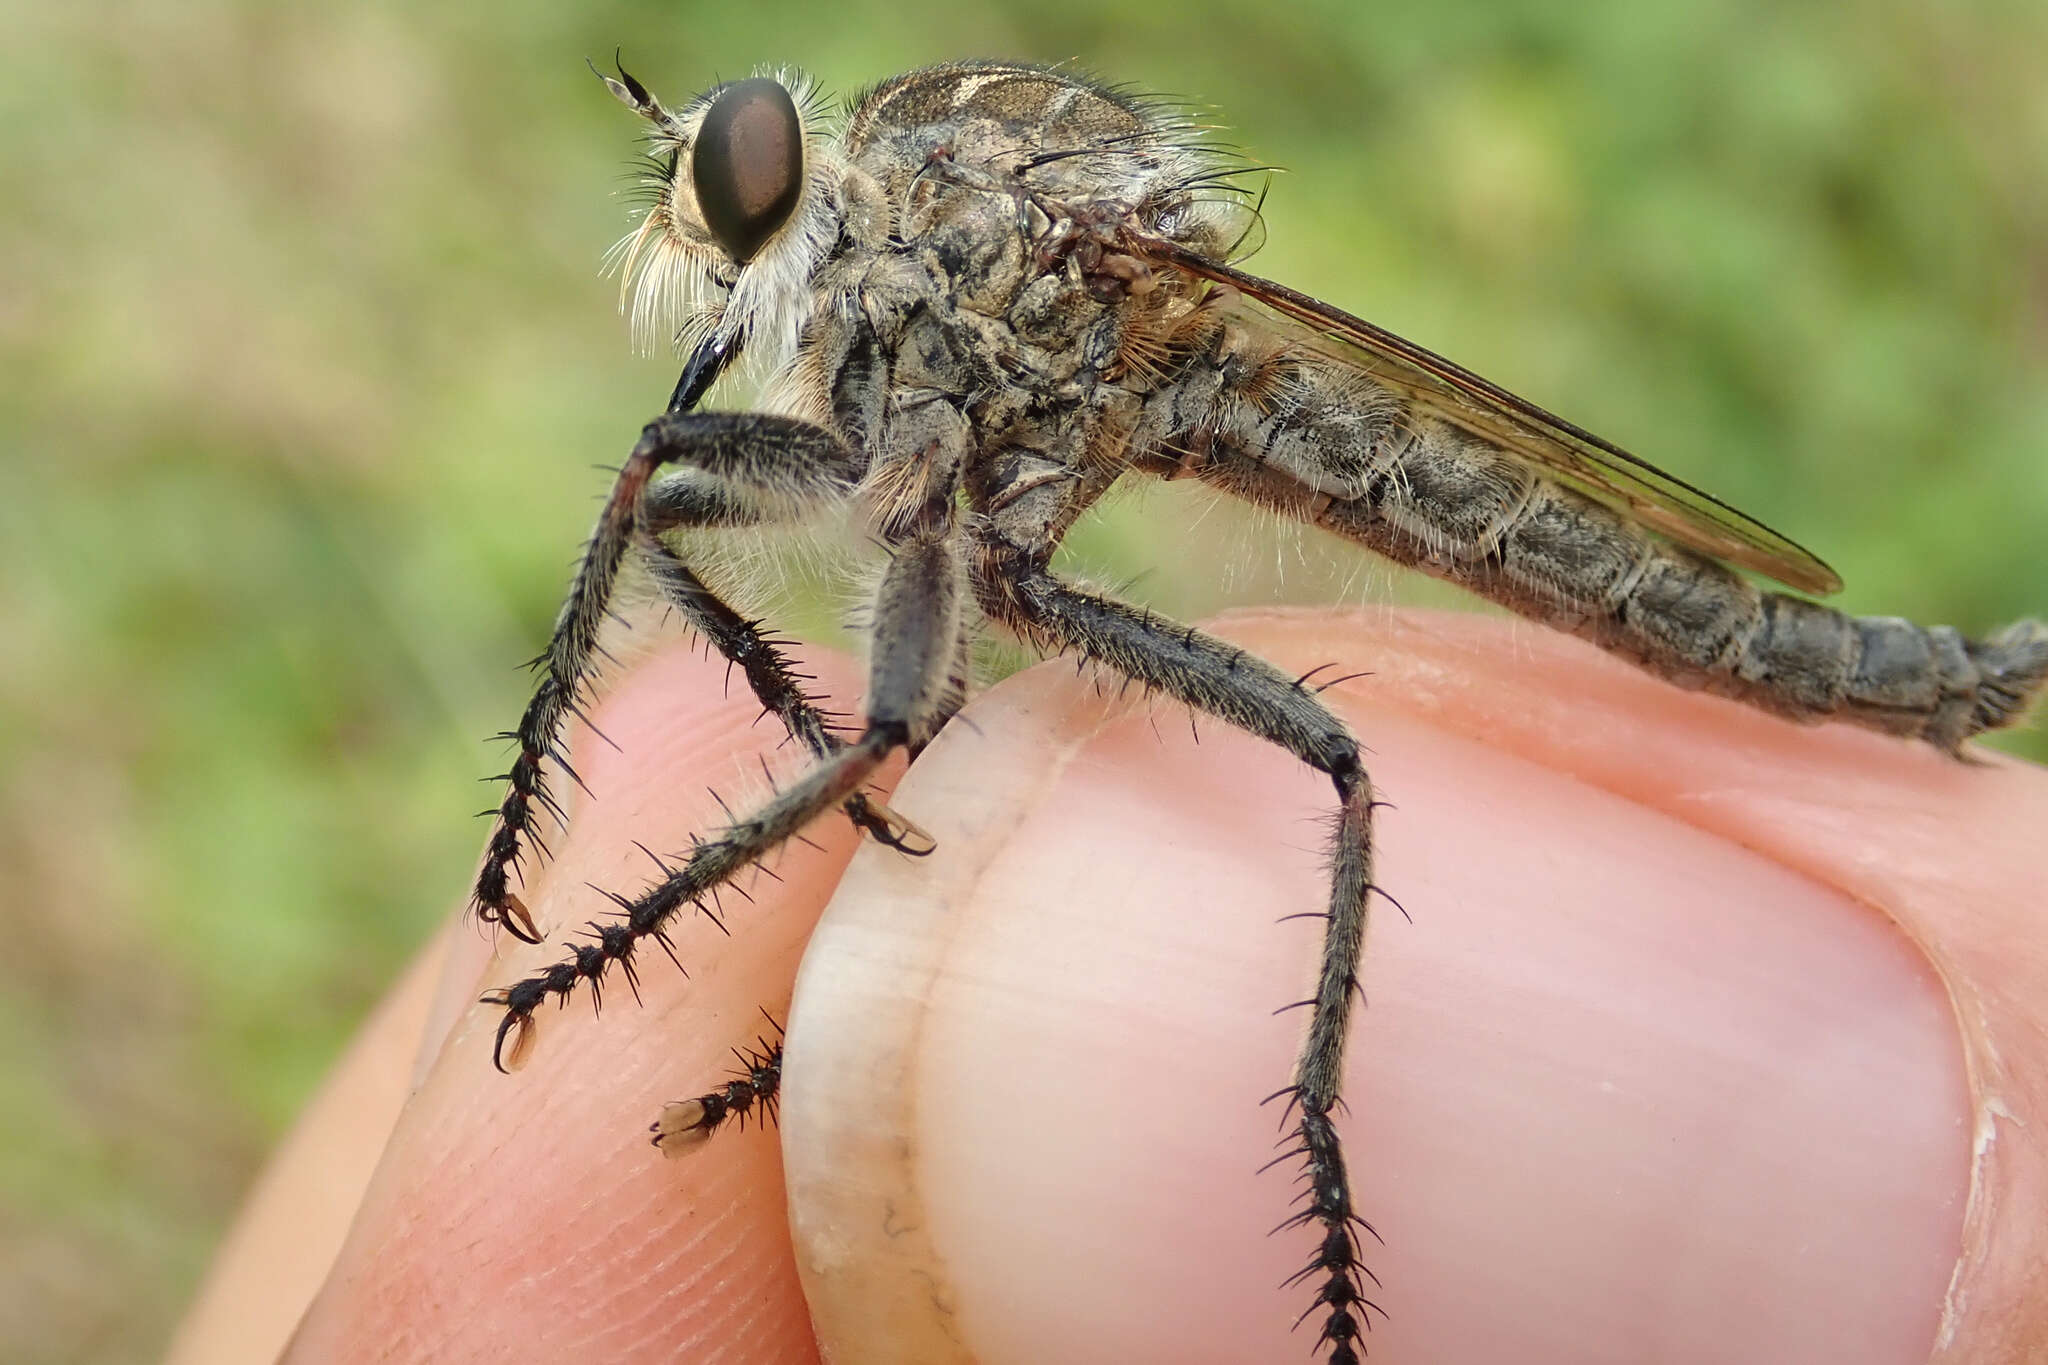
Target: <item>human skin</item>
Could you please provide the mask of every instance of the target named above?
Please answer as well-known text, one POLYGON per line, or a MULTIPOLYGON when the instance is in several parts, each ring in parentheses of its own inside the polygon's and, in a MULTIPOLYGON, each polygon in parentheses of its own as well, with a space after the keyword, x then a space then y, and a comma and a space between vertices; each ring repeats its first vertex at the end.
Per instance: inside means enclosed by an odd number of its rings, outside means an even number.
MULTIPOLYGON (((398 984, 265 1173, 171 1353, 173 1362, 271 1361, 298 1323, 291 1362, 560 1360, 836 1361, 1232 1361, 1307 1352, 1312 1325, 1286 1335, 1312 1291, 1275 1285, 1307 1257, 1311 1233, 1265 1234, 1288 1211, 1293 1163, 1263 1173, 1282 1115, 1258 1101, 1286 1081, 1310 968, 1318 908, 1328 782, 1278 751, 1167 705, 1123 702, 1055 663, 978 697, 889 798, 941 844, 921 862, 859 841, 832 815, 722 911, 730 936, 694 917, 673 937, 688 980, 658 951, 639 959, 639 995, 610 980, 603 1013, 543 1011, 530 1063, 508 1078, 489 1065, 497 1013, 474 999, 558 956, 560 939, 607 908, 586 883, 631 890, 652 870, 633 840, 667 853, 719 818, 705 785, 748 798, 778 737, 700 652, 657 652, 618 683, 575 755, 589 787, 529 903, 554 942, 537 950, 453 925, 398 984), (749 1127, 666 1161, 645 1140, 661 1102, 706 1090, 766 1025, 763 1006, 791 1027, 781 1137, 749 1127)), ((1264 613, 1228 617, 1218 631, 1297 673, 1324 662, 1374 670, 1325 694, 1361 737, 1381 795, 1379 877, 1409 916, 1376 899, 1342 1124, 1381 1304, 1368 1344, 1377 1360, 2019 1362, 2047 1353, 2048 961, 2038 843, 2048 824, 2048 772, 1994 756, 1971 764, 1840 726, 1806 730, 1670 687, 1529 626, 1424 613, 1264 613)), ((852 663, 811 656, 830 695, 859 695, 852 663)))

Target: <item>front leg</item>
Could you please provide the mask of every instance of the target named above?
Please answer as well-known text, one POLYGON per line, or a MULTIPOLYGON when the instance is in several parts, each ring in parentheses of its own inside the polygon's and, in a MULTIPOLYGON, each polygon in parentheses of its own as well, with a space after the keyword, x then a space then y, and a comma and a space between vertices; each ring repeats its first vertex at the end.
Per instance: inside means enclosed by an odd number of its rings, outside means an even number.
POLYGON ((862 732, 750 815, 699 841, 665 877, 636 898, 619 897, 622 918, 593 927, 593 935, 554 966, 484 998, 503 1008, 493 1056, 501 1070, 515 1068, 531 1048, 535 1013, 551 997, 561 1004, 584 981, 595 995, 614 963, 633 982, 635 951, 649 938, 668 948, 667 928, 685 908, 702 905, 717 889, 762 860, 824 812, 853 796, 891 754, 928 730, 941 704, 961 625, 959 551, 941 532, 905 542, 887 567, 874 608, 869 696, 862 732))
POLYGON ((1005 545, 984 545, 976 562, 976 592, 984 612, 1028 639, 1057 651, 1079 653, 1115 671, 1283 747, 1332 778, 1339 800, 1322 960, 1307 1032, 1291 1085, 1280 1092, 1299 1113, 1291 1155, 1304 1157, 1307 1182, 1304 1208, 1282 1226, 1320 1224, 1323 1240, 1296 1282, 1320 1280, 1310 1312, 1326 1309, 1318 1343, 1329 1342, 1331 1365, 1355 1365, 1360 1358, 1354 1341, 1377 1306, 1363 1296, 1364 1269, 1356 1229, 1367 1227, 1354 1211, 1342 1150, 1331 1116, 1339 1101, 1343 1054, 1372 890, 1371 820, 1375 803, 1356 740, 1308 687, 1258 658, 1197 630, 1104 596, 1083 592, 1060 581, 1028 555, 1005 545))
POLYGON ((722 476, 686 467, 650 485, 642 501, 643 524, 636 544, 644 566, 670 606, 732 665, 738 667, 765 711, 781 719, 788 733, 821 759, 839 747, 826 715, 812 703, 776 640, 761 629, 761 622, 744 617, 703 581, 664 540, 670 532, 754 527, 775 519, 778 511, 800 515, 816 503, 845 493, 858 479, 852 452, 838 452, 839 476, 833 482, 784 508, 774 504, 792 502, 781 488, 765 487, 762 478, 722 476))
MULTIPOLYGON (((480 921, 501 924, 523 941, 539 943, 541 935, 511 880, 519 873, 543 809, 559 820, 564 812, 548 790, 546 763, 551 760, 575 778, 561 750, 562 727, 571 714, 581 714, 595 666, 599 628, 609 609, 623 557, 636 540, 644 546, 663 530, 684 525, 739 525, 794 516, 848 495, 861 477, 861 458, 828 430, 793 419, 751 414, 699 414, 673 410, 647 426, 614 482, 542 657, 542 677, 517 727, 506 735, 519 745, 470 900, 480 921), (685 466, 677 475, 657 483, 653 476, 670 463, 685 466)), ((771 647, 683 569, 702 596, 683 603, 686 614, 720 648, 749 635, 760 645, 746 669, 750 684, 764 673, 795 685, 771 647), (721 629, 720 611, 742 630, 721 629)), ((800 736, 819 753, 826 748, 822 718, 812 710, 808 731, 800 736)), ((781 706, 786 722, 803 708, 781 706)))

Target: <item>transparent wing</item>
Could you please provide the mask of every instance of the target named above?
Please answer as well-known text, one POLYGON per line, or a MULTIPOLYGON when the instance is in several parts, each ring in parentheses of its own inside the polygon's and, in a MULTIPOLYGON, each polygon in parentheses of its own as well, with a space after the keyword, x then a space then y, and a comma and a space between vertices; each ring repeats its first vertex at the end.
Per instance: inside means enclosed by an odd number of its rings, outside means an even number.
POLYGON ((1419 345, 1303 293, 1197 254, 1165 238, 1132 232, 1125 237, 1128 249, 1151 262, 1234 288, 1261 307, 1230 303, 1252 327, 1311 332, 1317 349, 1361 368, 1380 384, 1406 397, 1413 407, 1462 428, 1676 542, 1713 557, 1755 571, 1801 591, 1823 596, 1841 589, 1839 576, 1813 553, 1707 493, 1419 345))

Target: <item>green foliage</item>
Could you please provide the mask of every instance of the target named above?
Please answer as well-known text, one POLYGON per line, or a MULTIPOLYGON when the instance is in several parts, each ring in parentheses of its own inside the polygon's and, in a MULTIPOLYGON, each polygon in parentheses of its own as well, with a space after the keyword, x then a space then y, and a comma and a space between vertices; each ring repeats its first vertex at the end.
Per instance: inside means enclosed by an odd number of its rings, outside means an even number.
MULTIPOLYGON (((494 752, 475 741, 509 722, 604 476, 673 381, 671 360, 632 358, 596 260, 625 223, 615 191, 636 130, 581 66, 622 44, 635 73, 671 97, 766 59, 802 64, 842 91, 919 62, 972 54, 1060 60, 1210 104, 1254 155, 1279 162, 1259 268, 1392 326, 1646 453, 1821 550, 1851 583, 1843 605, 1982 627, 2047 607, 2048 87, 2038 77, 2048 16, 2020 5, 1533 4, 1446 6, 850 0, 783 23, 759 6, 658 3, 293 6, 199 0, 189 4, 17 7, 0 50, 1 419, 13 439, 0 464, 0 919, 25 963, 0 1006, 0 1228, 18 1263, 0 1302, 13 1360, 117 1361, 152 1355, 249 1173, 399 962, 462 894, 494 752)), ((1218 514, 1218 544, 1190 551, 1179 494, 1111 511, 1075 556, 1173 610, 1351 591, 1357 563, 1310 548, 1280 585, 1246 526, 1218 514)), ((2010 747, 2048 757, 2038 732, 2010 747)))

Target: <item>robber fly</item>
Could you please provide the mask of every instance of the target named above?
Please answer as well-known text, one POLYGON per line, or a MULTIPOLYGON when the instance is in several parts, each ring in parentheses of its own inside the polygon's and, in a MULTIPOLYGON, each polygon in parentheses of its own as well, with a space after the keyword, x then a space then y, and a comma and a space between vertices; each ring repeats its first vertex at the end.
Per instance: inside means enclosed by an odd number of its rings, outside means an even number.
MULTIPOLYGON (((815 761, 762 806, 703 838, 548 968, 486 998, 502 1009, 495 1061, 514 1068, 534 1045, 537 1011, 634 964, 689 909, 835 808, 884 845, 922 855, 930 841, 865 787, 892 753, 921 749, 966 701, 970 642, 992 625, 1050 653, 1071 654, 1282 746, 1332 780, 1338 807, 1324 943, 1304 1044, 1285 1096, 1290 1153, 1305 1166, 1307 1198, 1294 1222, 1316 1233, 1300 1283, 1330 1362, 1356 1362, 1370 1311, 1356 1210, 1333 1117, 1373 878, 1373 792, 1355 739, 1306 684, 1197 630, 1065 581, 1048 566, 1065 533, 1114 484, 1129 477, 1189 478, 1326 530, 1605 648, 1667 679, 1799 721, 1844 720, 1956 753, 1977 732, 2014 723, 2048 677, 2048 627, 2026 621, 1984 641, 1894 618, 1852 618, 1739 573, 1824 596, 1840 582, 1812 553, 1707 494, 1415 344, 1235 265, 1257 207, 1233 188, 1233 163, 1173 111, 1060 69, 967 62, 887 79, 828 122, 806 83, 785 72, 724 84, 671 108, 622 69, 604 84, 649 124, 648 205, 619 254, 634 322, 688 357, 667 409, 646 427, 614 482, 554 630, 473 896, 477 915, 532 943, 542 934, 514 886, 550 796, 565 720, 588 701, 599 630, 623 565, 636 560, 672 607, 727 658, 815 761), (866 707, 851 727, 829 724, 770 637, 707 585, 678 548, 686 531, 766 526, 848 505, 889 554, 867 618, 872 658, 866 707), (756 412, 698 412, 710 385, 740 360, 754 367, 767 395, 756 412)), ((775 1099, 781 1047, 750 1053, 744 1076, 663 1112, 656 1143, 678 1146, 775 1099)))

